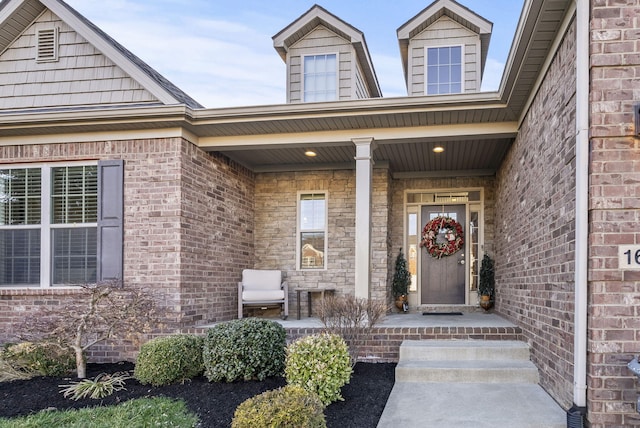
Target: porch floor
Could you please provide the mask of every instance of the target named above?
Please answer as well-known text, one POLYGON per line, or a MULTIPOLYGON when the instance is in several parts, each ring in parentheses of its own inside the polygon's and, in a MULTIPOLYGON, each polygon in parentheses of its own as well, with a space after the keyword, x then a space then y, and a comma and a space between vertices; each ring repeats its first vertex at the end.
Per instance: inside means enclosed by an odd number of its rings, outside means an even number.
MULTIPOLYGON (((386 328, 422 328, 445 327, 490 328, 517 328, 514 324, 494 313, 478 312, 463 313, 462 315, 423 315, 422 313, 411 312, 407 313, 399 313, 389 314, 375 327, 386 328)), ((314 317, 302 317, 298 320, 290 315, 286 321, 279 318, 271 318, 281 324, 287 329, 310 328, 322 328, 323 326, 320 320, 314 317)))

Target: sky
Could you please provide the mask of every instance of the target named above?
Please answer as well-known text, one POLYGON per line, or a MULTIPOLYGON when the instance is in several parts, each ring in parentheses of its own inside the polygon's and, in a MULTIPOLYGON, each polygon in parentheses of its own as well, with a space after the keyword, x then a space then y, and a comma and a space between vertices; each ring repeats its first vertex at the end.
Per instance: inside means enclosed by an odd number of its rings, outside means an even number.
MULTIPOLYGON (((272 37, 307 11, 316 3, 346 22, 363 32, 384 97, 407 96, 396 33, 397 29, 429 5, 433 1, 398 0, 131 0, 66 0, 67 3, 201 104, 208 108, 281 104, 286 102, 286 65, 273 47, 272 37)), ((458 0, 458 2, 494 24, 483 82, 482 91, 497 91, 522 9, 523 0, 458 0)))

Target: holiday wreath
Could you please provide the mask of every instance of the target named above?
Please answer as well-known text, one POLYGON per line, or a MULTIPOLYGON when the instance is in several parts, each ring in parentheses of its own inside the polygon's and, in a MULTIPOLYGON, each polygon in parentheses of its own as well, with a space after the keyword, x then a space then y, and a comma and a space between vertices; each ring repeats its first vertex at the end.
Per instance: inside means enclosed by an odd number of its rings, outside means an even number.
POLYGON ((462 226, 456 221, 450 217, 438 216, 426 224, 422 232, 422 239, 420 243, 420 247, 425 247, 428 253, 435 258, 440 258, 444 256, 449 256, 459 251, 462 247, 464 243, 462 226), (444 234, 444 242, 438 242, 438 236, 444 234))

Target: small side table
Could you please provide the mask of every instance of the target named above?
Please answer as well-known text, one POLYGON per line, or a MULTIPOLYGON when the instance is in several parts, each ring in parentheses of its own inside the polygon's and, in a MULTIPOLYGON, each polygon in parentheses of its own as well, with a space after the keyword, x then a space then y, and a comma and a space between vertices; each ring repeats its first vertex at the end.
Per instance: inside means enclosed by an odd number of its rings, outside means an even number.
POLYGON ((308 317, 311 317, 312 311, 312 294, 316 293, 320 294, 321 300, 324 301, 325 293, 334 293, 336 289, 332 288, 297 288, 295 289, 297 296, 297 320, 301 319, 301 309, 300 300, 301 292, 307 292, 308 312, 308 317))

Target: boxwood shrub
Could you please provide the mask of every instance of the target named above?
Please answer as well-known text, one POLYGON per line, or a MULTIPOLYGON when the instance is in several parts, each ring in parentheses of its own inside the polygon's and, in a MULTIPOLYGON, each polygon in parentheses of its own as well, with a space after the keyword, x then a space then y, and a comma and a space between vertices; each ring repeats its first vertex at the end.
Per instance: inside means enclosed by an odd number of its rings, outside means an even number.
POLYGON ((310 391, 316 392, 325 406, 332 402, 343 399, 340 393, 341 388, 350 381, 352 367, 348 347, 343 337, 333 334, 322 333, 301 338, 291 343, 287 348, 285 374, 287 383, 300 386, 310 391))
POLYGON ((0 357, 15 370, 31 375, 54 376, 61 376, 70 373, 75 367, 75 357, 73 352, 70 348, 65 348, 53 343, 43 342, 23 342, 15 344, 6 344, 2 350, 0 357))
POLYGON ((274 321, 251 318, 244 318, 219 324, 208 330, 204 345, 204 354, 205 376, 213 382, 257 379, 262 380, 270 376, 283 375, 286 340, 286 331, 281 325, 274 321))
POLYGON ((295 385, 288 385, 281 388, 265 392, 261 394, 246 400, 238 406, 235 412, 231 427, 236 428, 276 427, 281 428, 289 427, 294 428, 322 428, 326 427, 323 404, 317 394, 295 385))
POLYGON ((143 384, 150 384, 154 386, 160 386, 182 381, 193 378, 202 374, 204 369, 203 362, 203 338, 198 336, 185 334, 154 338, 141 346, 140 352, 137 358, 134 373, 134 377, 143 384))

